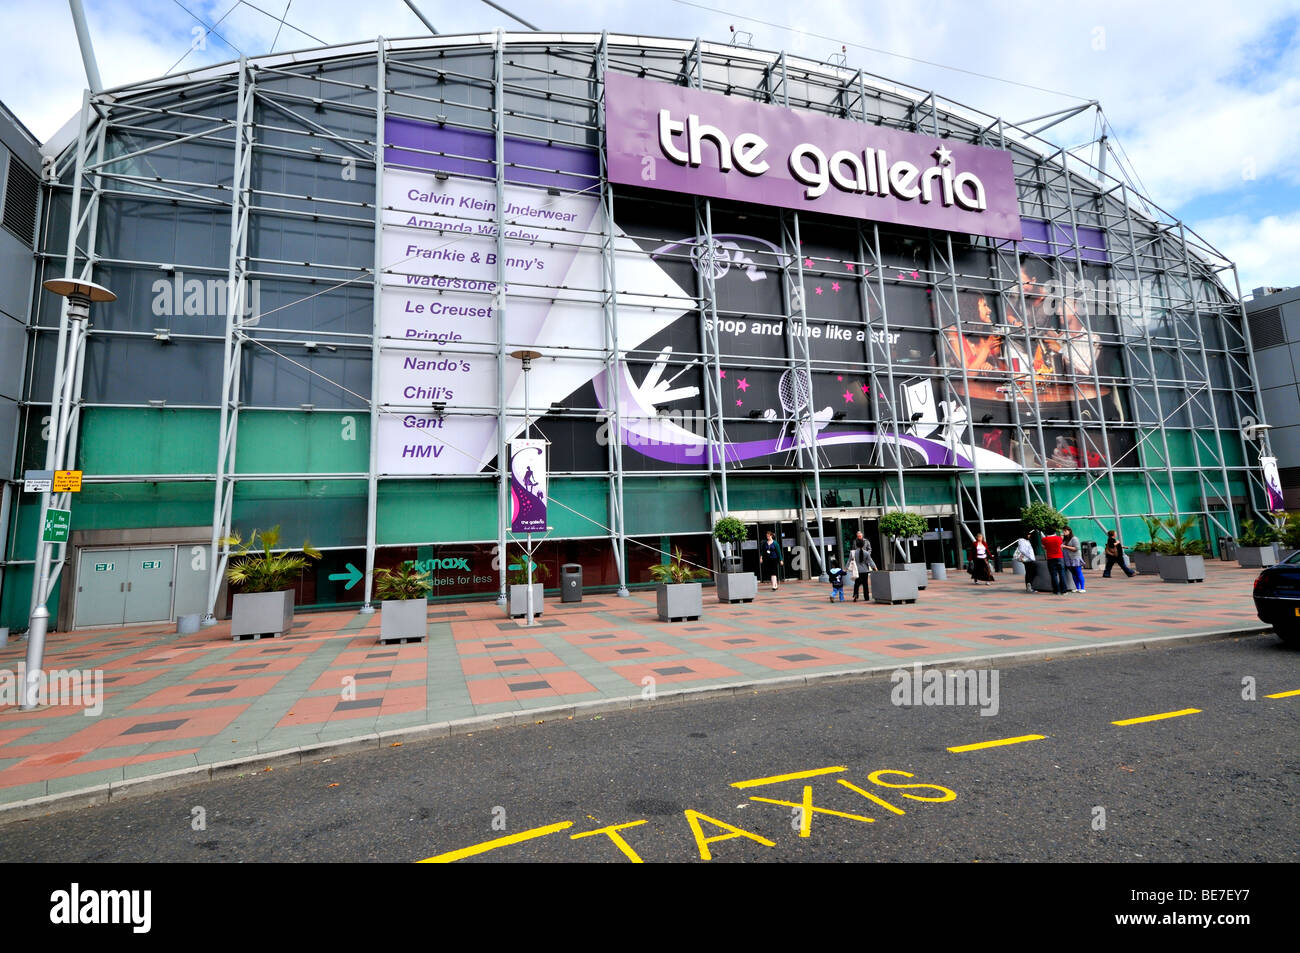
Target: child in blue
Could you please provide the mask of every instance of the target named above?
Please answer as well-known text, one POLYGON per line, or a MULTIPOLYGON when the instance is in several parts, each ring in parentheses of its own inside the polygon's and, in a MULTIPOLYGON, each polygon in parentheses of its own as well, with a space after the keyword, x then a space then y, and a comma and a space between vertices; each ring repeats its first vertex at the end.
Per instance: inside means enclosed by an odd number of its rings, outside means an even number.
POLYGON ((828 573, 832 588, 831 590, 830 601, 835 602, 837 594, 840 602, 844 602, 844 587, 845 573, 843 569, 839 567, 835 557, 831 557, 829 562, 830 566, 828 573))

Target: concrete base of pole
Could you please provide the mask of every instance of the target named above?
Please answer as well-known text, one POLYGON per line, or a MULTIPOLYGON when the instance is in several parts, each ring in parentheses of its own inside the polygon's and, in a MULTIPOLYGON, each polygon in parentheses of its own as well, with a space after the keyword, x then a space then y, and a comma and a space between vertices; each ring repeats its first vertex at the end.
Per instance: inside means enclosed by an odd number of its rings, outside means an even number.
POLYGON ((204 628, 215 626, 218 621, 214 615, 210 614, 205 614, 200 622, 200 626, 204 628))
POLYGON ((366 603, 358 610, 360 614, 372 614, 376 611, 374 605, 366 603))
POLYGON ((22 690, 22 699, 21 710, 26 711, 36 710, 39 706, 39 690, 43 676, 43 658, 49 615, 47 607, 42 604, 34 609, 31 616, 28 635, 29 639, 26 656, 25 681, 22 690))
POLYGON ((630 598, 630 592, 625 586, 621 586, 617 592, 618 597, 623 598, 630 598))

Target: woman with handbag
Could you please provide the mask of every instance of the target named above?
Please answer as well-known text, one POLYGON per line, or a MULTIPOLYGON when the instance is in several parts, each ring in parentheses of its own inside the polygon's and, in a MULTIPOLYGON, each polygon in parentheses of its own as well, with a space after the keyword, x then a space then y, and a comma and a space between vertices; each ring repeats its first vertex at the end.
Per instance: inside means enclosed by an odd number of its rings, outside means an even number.
POLYGON ((1036 555, 1028 531, 1014 541, 1009 548, 1014 547, 1015 551, 1012 556, 1013 560, 1023 565, 1025 572, 1025 584, 1026 592, 1032 593, 1036 591, 1033 585, 1037 566, 1036 555))

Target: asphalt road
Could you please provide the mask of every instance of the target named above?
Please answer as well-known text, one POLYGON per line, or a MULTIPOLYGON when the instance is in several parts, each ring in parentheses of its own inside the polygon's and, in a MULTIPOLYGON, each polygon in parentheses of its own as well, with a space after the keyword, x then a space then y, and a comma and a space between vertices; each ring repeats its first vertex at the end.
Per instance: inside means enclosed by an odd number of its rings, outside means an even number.
POLYGON ((1269 635, 1194 645, 1002 665, 997 671, 997 714, 982 716, 978 705, 897 705, 902 687, 880 678, 521 726, 356 754, 0 827, 0 861, 84 863, 127 861, 414 861, 434 857, 475 861, 698 861, 705 852, 718 861, 961 861, 1241 862, 1300 861, 1300 695, 1270 699, 1265 695, 1300 690, 1300 654, 1269 635), (949 748, 1028 735, 1044 738, 956 753, 949 748), (1199 712, 1122 726, 1112 722, 1188 709, 1199 712), (469 849, 512 836, 521 839, 475 853, 469 849), (616 834, 577 835, 625 823, 616 834), (1253 678, 1254 700, 1242 697, 1253 678))

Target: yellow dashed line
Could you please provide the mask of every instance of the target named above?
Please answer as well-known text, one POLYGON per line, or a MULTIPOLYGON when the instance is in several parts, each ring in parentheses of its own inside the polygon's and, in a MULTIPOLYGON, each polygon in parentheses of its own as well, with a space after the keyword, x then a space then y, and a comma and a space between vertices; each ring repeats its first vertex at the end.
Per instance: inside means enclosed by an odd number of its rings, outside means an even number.
POLYGON ((1198 713, 1202 710, 1191 708, 1175 711, 1121 720, 1113 721, 1112 725, 1123 726, 1162 720, 1198 713))
POLYGON ((511 835, 421 860, 419 863, 447 863, 509 845, 545 836, 572 826, 573 821, 565 821, 543 827, 535 828, 511 835))
POLYGON ((1010 745, 1030 741, 1043 739, 1047 736, 1036 734, 1022 736, 958 746, 949 747, 947 751, 955 753, 959 753, 994 747, 1010 745))
POLYGON ((740 789, 776 783, 784 781, 801 779, 847 771, 847 766, 833 766, 824 768, 786 774, 731 783, 732 787, 740 789))
POLYGON ((1296 696, 1300 696, 1300 689, 1294 690, 1267 695, 1264 697, 1272 699, 1296 696))

